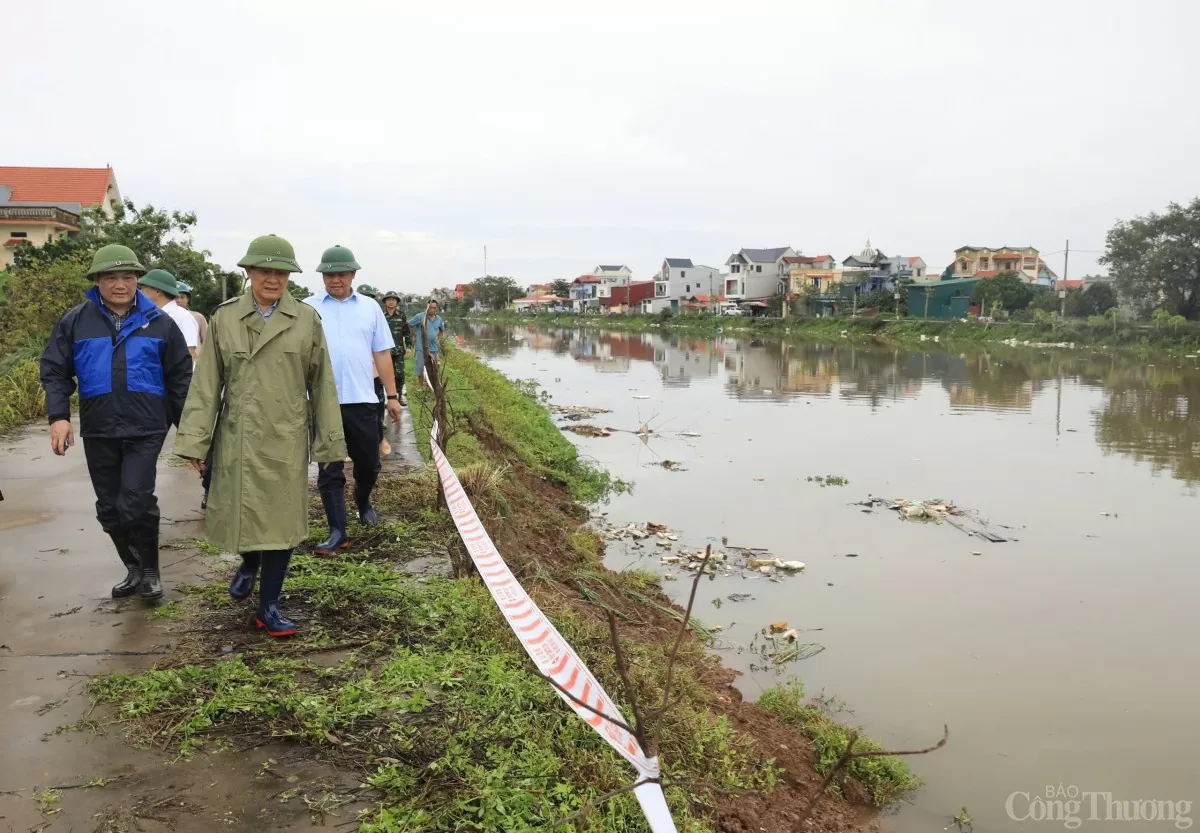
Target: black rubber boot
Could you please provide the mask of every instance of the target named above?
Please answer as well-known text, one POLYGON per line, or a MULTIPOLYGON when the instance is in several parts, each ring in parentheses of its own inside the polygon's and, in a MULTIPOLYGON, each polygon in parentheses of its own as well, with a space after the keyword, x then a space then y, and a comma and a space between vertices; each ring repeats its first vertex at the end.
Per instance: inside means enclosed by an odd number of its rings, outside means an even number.
POLYGON ((270 637, 292 636, 297 630, 295 623, 283 616, 279 609, 279 601, 291 554, 289 550, 284 552, 263 552, 259 596, 259 608, 256 618, 256 627, 265 630, 270 637))
POLYGON ((117 599, 131 596, 137 591, 142 579, 142 571, 140 563, 131 548, 129 534, 123 531, 109 533, 121 560, 127 569, 127 576, 112 588, 112 598, 117 599))
POLYGON ((328 555, 347 548, 351 545, 346 534, 347 525, 345 495, 344 489, 321 491, 322 501, 330 528, 330 534, 328 539, 314 547, 314 553, 320 555, 328 555))
POLYGON ((243 563, 234 574, 229 586, 229 593, 232 598, 239 601, 248 598, 253 590, 260 566, 261 556, 259 552, 242 553, 243 563))
POLYGON ((365 495, 356 483, 355 492, 355 496, 359 514, 359 519, 362 524, 366 526, 373 527, 379 525, 379 519, 376 511, 371 504, 369 490, 365 495))
POLYGON ((132 539, 132 546, 141 563, 142 571, 142 579, 138 589, 138 595, 147 602, 156 602, 162 598, 163 592, 159 571, 159 529, 155 527, 151 529, 138 530, 132 539))

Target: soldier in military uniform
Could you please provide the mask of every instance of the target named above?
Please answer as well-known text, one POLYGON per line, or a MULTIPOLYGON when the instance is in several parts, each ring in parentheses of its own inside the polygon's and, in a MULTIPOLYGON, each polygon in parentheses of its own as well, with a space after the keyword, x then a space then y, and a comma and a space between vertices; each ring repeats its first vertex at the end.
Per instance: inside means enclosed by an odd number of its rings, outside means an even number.
POLYGON ((408 406, 404 391, 405 373, 404 359, 412 343, 412 335, 410 326, 401 308, 398 294, 389 290, 382 298, 386 320, 391 331, 395 345, 392 350, 393 366, 396 386, 402 406, 408 406))

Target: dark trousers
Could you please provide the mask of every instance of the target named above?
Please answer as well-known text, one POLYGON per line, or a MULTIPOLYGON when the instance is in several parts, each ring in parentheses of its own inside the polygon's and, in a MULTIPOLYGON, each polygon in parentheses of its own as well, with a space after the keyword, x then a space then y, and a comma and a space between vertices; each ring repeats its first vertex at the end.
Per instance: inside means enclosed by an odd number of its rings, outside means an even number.
POLYGON ((403 355, 397 356, 393 355, 394 375, 397 393, 398 396, 403 396, 405 384, 405 359, 403 355))
MULTIPOLYGON (((346 445, 352 461, 356 487, 356 497, 366 497, 374 486, 381 468, 379 445, 381 441, 380 423, 377 403, 355 403, 340 405, 346 445)), ((346 481, 343 461, 337 461, 319 466, 318 483, 319 492, 344 490, 346 481)))
POLYGON ((105 532, 158 530, 160 515, 155 489, 157 460, 165 438, 165 433, 133 438, 83 438, 83 446, 90 477, 97 498, 96 505, 97 518, 105 532))

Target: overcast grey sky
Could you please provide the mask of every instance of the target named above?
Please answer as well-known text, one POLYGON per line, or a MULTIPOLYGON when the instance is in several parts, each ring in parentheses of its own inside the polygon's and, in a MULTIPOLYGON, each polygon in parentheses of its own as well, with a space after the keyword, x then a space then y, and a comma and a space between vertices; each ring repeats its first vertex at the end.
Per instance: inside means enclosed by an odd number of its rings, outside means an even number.
MULTIPOLYGON (((293 241, 312 288, 321 250, 335 243, 351 246, 364 266, 361 281, 411 292, 477 278, 487 244, 489 273, 513 275, 523 284, 588 272, 598 263, 627 263, 638 278, 649 276, 667 255, 719 266, 736 248, 791 245, 804 253, 846 257, 870 241, 888 254, 922 255, 932 269, 946 266, 958 245, 1031 245, 1055 254, 1072 239, 1071 276, 1091 272, 1112 222, 1200 195, 1200 65, 1196 58, 1200 0, 944 0, 869 0, 762 2, 406 2, 259 0, 205 2, 59 0, 22 5, 19 20, 5 14, 2 65, 5 95, 0 160, 15 165, 114 166, 123 194, 138 202, 198 212, 197 242, 231 269, 252 236, 272 231, 293 241)), ((1046 257, 1061 274, 1062 254, 1046 257)))

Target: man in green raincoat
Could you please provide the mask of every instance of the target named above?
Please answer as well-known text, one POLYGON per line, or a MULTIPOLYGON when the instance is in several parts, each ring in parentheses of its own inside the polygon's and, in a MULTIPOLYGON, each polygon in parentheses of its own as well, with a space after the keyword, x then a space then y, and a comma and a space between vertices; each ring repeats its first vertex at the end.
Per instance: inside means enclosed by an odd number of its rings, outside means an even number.
POLYGON ((308 469, 310 458, 322 464, 345 459, 346 449, 336 386, 322 326, 316 310, 295 300, 287 291, 289 273, 300 272, 292 245, 273 234, 254 239, 238 265, 246 269, 250 290, 218 306, 211 317, 205 351, 196 368, 173 451, 200 470, 216 435, 211 490, 207 505, 205 538, 217 548, 242 555, 243 562, 230 583, 229 594, 239 600, 250 597, 261 567, 257 625, 273 637, 295 634, 296 626, 279 612, 279 600, 292 550, 308 536, 308 469))

